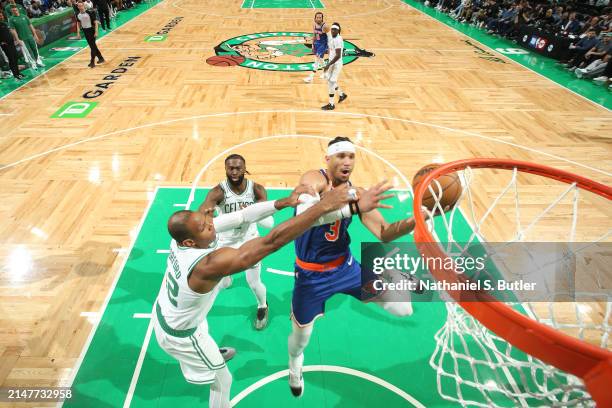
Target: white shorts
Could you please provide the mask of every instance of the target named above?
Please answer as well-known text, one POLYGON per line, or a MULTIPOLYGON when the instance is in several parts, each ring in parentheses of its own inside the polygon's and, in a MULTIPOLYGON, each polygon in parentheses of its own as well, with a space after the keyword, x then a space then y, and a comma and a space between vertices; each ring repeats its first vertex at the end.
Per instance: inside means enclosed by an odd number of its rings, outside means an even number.
POLYGON ((336 63, 331 66, 330 66, 325 75, 325 77, 328 81, 333 82, 338 82, 338 79, 340 74, 342 70, 343 64, 336 63))
POLYGON ((225 367, 225 362, 216 343, 209 334, 206 320, 201 324, 197 328, 193 334, 186 337, 179 337, 168 334, 161 326, 154 311, 154 328, 157 341, 161 348, 167 353, 178 360, 184 377, 186 381, 195 384, 209 384, 215 382, 216 371, 225 367))

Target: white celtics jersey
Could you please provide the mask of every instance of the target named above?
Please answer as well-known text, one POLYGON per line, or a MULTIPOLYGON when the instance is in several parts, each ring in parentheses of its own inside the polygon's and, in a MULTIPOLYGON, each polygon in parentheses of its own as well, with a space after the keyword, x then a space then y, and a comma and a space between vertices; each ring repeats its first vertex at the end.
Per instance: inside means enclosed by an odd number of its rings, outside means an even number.
POLYGON ((334 38, 330 33, 328 36, 328 45, 329 61, 333 60, 336 55, 336 49, 340 49, 340 58, 336 61, 334 65, 343 65, 343 47, 344 49, 343 39, 339 34, 334 38))
POLYGON ((188 285, 188 278, 192 270, 199 261, 217 248, 202 249, 177 246, 176 240, 171 240, 170 253, 168 257, 165 277, 157 301, 164 319, 168 326, 175 330, 181 330, 190 329, 198 326, 205 320, 206 316, 213 304, 218 291, 218 285, 212 290, 204 295, 193 291, 188 285))
MULTIPOLYGON (((219 204, 221 214, 225 214, 241 210, 245 207, 254 204, 256 200, 253 181, 247 180, 246 188, 242 194, 235 194, 231 189, 226 179, 219 184, 224 193, 224 198, 219 204)), ((257 227, 255 223, 248 225, 243 225, 235 229, 218 234, 219 236, 219 240, 224 243, 232 243, 244 241, 247 236, 250 238, 258 235, 257 227)))

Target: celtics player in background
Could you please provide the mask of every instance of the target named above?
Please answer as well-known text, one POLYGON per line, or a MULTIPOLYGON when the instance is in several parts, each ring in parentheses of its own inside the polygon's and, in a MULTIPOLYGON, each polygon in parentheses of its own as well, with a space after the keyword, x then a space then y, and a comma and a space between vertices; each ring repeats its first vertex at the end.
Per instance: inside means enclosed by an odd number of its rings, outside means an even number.
POLYGON ((22 42, 23 52, 28 54, 30 58, 26 58, 26 60, 35 70, 37 66, 44 67, 44 66, 38 52, 37 43, 42 43, 26 14, 21 14, 18 7, 14 6, 10 8, 12 14, 8 19, 9 26, 17 35, 22 42))
MULTIPOLYGON (((240 154, 232 154, 225 159, 225 165, 226 179, 221 182, 209 192, 204 202, 200 207, 202 211, 208 208, 218 207, 220 214, 229 214, 240 210, 255 203, 267 200, 267 192, 263 186, 245 178, 245 174, 249 174, 246 168, 246 161, 240 154)), ((261 264, 257 263, 246 270, 246 279, 257 301, 257 311, 254 325, 257 330, 261 330, 266 327, 268 320, 268 307, 266 297, 266 289, 261 279, 261 264)), ((219 234, 219 245, 223 247, 239 248, 244 242, 260 236, 256 224, 239 226, 235 229, 219 234)), ((273 219, 260 220, 260 225, 270 229, 273 225, 273 219)))

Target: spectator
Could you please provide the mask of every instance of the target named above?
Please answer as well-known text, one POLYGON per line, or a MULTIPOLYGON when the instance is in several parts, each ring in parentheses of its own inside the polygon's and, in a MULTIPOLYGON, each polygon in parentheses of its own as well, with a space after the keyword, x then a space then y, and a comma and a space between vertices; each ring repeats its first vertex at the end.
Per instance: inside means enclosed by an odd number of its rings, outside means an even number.
POLYGON ((7 61, 14 78, 20 80, 25 77, 19 72, 17 52, 15 46, 15 42, 19 41, 19 40, 14 31, 10 29, 3 13, 0 12, 0 46, 8 61, 7 61))
POLYGON ((610 41, 610 37, 606 35, 593 47, 582 56, 577 57, 571 64, 570 71, 574 70, 577 68, 581 68, 590 64, 596 60, 602 59, 608 53, 612 51, 612 44, 610 41))
POLYGON ((32 18, 36 18, 41 16, 43 13, 38 3, 32 3, 30 7, 29 9, 28 7, 28 13, 32 18))
POLYGON ((581 28, 579 21, 577 21, 575 12, 571 12, 569 16, 569 20, 561 27, 561 30, 563 34, 568 35, 575 34, 579 32, 581 28))
POLYGON ((599 82, 608 83, 612 82, 612 63, 608 62, 608 63, 604 69, 601 76, 594 78, 594 81, 599 82))
POLYGON ((571 44, 569 47, 568 56, 568 60, 563 62, 564 65, 570 67, 574 65, 574 62, 581 58, 592 48, 598 43, 596 36, 596 32, 593 30, 591 30, 586 33, 586 36, 582 38, 575 44, 571 44))
POLYGON ((98 14, 100 20, 100 24, 104 30, 110 30, 110 12, 109 7, 108 0, 93 0, 93 3, 98 14))
POLYGON ((607 65, 609 65, 610 57, 611 59, 611 54, 608 53, 600 59, 597 59, 590 64, 584 68, 579 68, 575 70, 575 73, 578 78, 594 78, 601 74, 603 74, 606 69, 607 65))
POLYGON ((45 67, 39 56, 37 44, 40 40, 28 17, 20 14, 18 9, 15 5, 11 10, 13 15, 8 20, 9 26, 22 42, 22 46, 24 47, 31 58, 30 64, 34 69, 36 66, 45 67))
POLYGON ((13 15, 12 14, 11 8, 13 7, 17 7, 21 15, 27 15, 27 12, 23 5, 16 3, 16 0, 9 0, 7 4, 4 7, 4 14, 8 21, 8 18, 13 15))
POLYGON ((601 27, 599 25, 599 18, 597 17, 591 17, 584 26, 580 32, 580 37, 584 37, 588 32, 592 30, 593 31, 597 34, 601 31, 601 27))

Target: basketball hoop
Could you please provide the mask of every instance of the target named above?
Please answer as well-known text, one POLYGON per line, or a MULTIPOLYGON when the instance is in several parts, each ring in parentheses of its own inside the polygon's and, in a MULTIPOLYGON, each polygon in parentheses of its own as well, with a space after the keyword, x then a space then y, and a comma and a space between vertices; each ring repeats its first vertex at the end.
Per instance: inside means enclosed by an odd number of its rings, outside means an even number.
MULTIPOLYGON (((555 320, 536 317, 525 311, 529 307, 497 301, 490 293, 484 291, 464 292, 448 292, 455 302, 447 302, 448 317, 444 326, 436 335, 437 348, 429 363, 437 370, 439 392, 445 398, 466 406, 498 406, 493 395, 521 406, 531 405, 528 401, 541 401, 547 406, 593 405, 593 400, 601 407, 612 407, 612 354, 607 345, 610 328, 611 303, 608 295, 606 311, 601 324, 587 324, 580 319, 572 324, 555 324, 555 320), (584 331, 587 326, 589 330, 597 330, 601 336, 599 344, 594 345, 564 333, 561 329, 569 327, 584 331), (492 372, 489 378, 509 377, 509 384, 499 386, 499 381, 487 381, 479 376, 475 368, 480 364, 492 372), (464 390, 466 386, 478 391, 467 398, 464 390), (521 359, 512 346, 529 355, 521 359), (455 382, 454 389, 447 386, 450 379, 455 382), (466 369, 456 368, 463 363, 466 369)), ((483 224, 489 217, 494 208, 502 199, 516 198, 516 220, 519 220, 518 180, 527 177, 523 172, 562 182, 563 192, 524 228, 518 223, 514 239, 518 241, 565 197, 573 199, 569 241, 575 237, 579 191, 587 191, 612 202, 612 188, 584 177, 538 164, 502 159, 468 159, 443 164, 423 178, 414 193, 415 240, 420 253, 425 257, 444 258, 449 257, 430 222, 426 220, 427 208, 421 205, 423 196, 433 181, 443 175, 456 172, 463 178, 464 190, 455 208, 442 220, 448 231, 449 240, 452 239, 452 218, 463 200, 469 200, 468 206, 473 206, 473 169, 490 169, 512 171, 511 179, 486 210, 480 220, 472 219, 474 235, 483 240, 483 224)), ((468 279, 450 267, 439 265, 429 269, 438 281, 459 282, 468 279)), ((612 228, 602 235, 594 238, 592 242, 602 242, 611 236, 612 228)))

